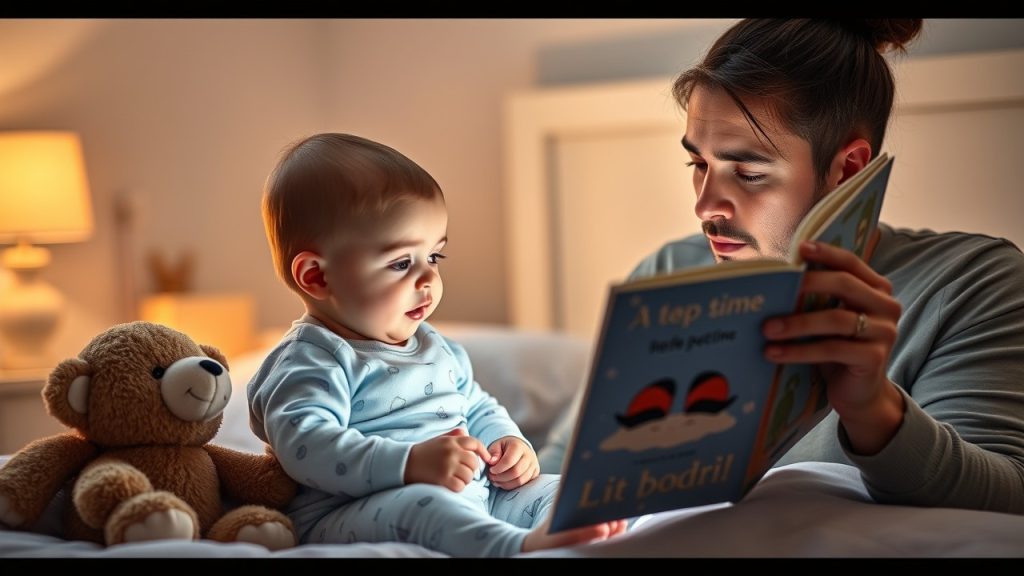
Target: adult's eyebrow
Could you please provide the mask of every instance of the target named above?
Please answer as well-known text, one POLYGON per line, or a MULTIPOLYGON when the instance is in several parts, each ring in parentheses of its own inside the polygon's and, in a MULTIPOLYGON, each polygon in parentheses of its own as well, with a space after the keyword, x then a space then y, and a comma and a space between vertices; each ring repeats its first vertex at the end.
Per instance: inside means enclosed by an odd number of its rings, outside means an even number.
MULTIPOLYGON (((717 159, 723 161, 729 161, 743 163, 770 164, 774 163, 774 159, 770 157, 755 151, 746 149, 741 149, 737 150, 726 150, 713 152, 713 156, 717 159)), ((702 155, 697 147, 683 135, 681 142, 682 146, 688 151, 695 155, 700 156, 702 155)))

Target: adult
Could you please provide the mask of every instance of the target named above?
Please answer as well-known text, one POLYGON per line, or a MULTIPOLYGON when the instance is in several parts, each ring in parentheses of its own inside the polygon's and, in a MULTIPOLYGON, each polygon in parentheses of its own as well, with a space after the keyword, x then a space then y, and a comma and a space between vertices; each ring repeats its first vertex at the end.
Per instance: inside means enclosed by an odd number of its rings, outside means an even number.
MULTIPOLYGON (((800 245, 802 257, 827 269, 806 274, 803 291, 830 294, 843 302, 838 308, 774 318, 764 324, 766 358, 777 363, 817 363, 827 383, 831 414, 782 456, 776 466, 801 461, 839 462, 857 466, 872 497, 883 503, 953 507, 1024 513, 1024 254, 1008 240, 978 234, 897 229, 882 222, 871 238, 863 261, 850 252, 822 244, 800 245)), ((797 223, 816 201, 864 167, 882 146, 893 102, 894 80, 883 53, 904 48, 921 31, 922 20, 749 20, 736 23, 714 43, 701 63, 678 76, 672 93, 688 114, 682 144, 691 157, 697 211, 704 233, 669 243, 640 263, 630 276, 636 278, 724 260, 784 256, 797 223)), ((542 470, 559 461, 572 425, 562 422, 541 455, 542 470)))

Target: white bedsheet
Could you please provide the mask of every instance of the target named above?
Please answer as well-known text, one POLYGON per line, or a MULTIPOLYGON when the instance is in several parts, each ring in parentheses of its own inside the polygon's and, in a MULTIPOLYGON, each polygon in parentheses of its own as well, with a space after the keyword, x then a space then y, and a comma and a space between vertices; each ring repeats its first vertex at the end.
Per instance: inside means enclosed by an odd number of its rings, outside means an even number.
MULTIPOLYGON (((708 506, 642 517, 630 533, 605 542, 519 555, 523 557, 975 557, 1024 557, 1024 516, 967 510, 878 505, 871 502, 855 468, 838 464, 802 463, 772 470, 741 503, 708 506)), ((435 557, 441 555, 418 546, 403 543, 307 545, 275 552, 251 544, 224 544, 207 541, 163 541, 121 545, 105 548, 90 543, 66 541, 46 535, 26 532, 0 531, 0 557, 201 557, 435 557)))
MULTIPOLYGON (((606 542, 521 555, 531 557, 645 557, 1024 557, 1024 516, 964 510, 880 505, 872 503, 855 468, 838 464, 800 463, 770 471, 742 502, 694 508, 641 518, 630 533, 606 542)), ((440 328, 465 346, 473 362, 478 382, 503 403, 537 447, 582 381, 588 356, 588 346, 578 340, 553 334, 519 332, 493 327, 456 325, 440 328)), ((105 548, 90 543, 65 541, 50 535, 58 532, 62 498, 56 499, 32 533, 0 528, 0 557, 276 557, 419 557, 442 556, 419 546, 401 543, 310 545, 274 552, 252 544, 223 544, 210 541, 163 541, 121 545, 105 548)), ((243 450, 262 451, 262 445, 249 430, 245 401, 245 385, 258 366, 265 349, 230 360, 234 392, 215 443, 243 450)))

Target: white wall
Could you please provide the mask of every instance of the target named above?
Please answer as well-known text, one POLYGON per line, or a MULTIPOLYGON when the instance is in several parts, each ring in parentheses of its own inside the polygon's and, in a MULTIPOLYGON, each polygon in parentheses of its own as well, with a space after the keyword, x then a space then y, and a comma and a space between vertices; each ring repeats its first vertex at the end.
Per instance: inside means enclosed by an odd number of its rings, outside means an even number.
POLYGON ((128 319, 119 278, 128 263, 135 286, 130 298, 152 290, 143 259, 155 247, 173 259, 191 247, 198 255, 193 286, 199 292, 250 291, 256 298, 258 327, 280 326, 293 320, 301 308, 274 275, 259 215, 259 191, 281 148, 295 138, 324 130, 352 131, 391 144, 423 164, 445 186, 451 209, 452 257, 446 262, 448 295, 437 317, 498 322, 505 321, 504 250, 499 212, 500 100, 506 91, 533 83, 535 53, 541 44, 590 40, 688 25, 668 20, 453 20, 0 20, 0 129, 67 129, 81 132, 96 216, 96 233, 86 243, 51 246, 53 262, 43 275, 68 299, 68 315, 53 344, 56 356, 70 356, 110 324, 128 319), (135 235, 124 262, 113 223, 114 197, 127 193, 138 208, 135 235))
POLYGON ((503 98, 510 92, 535 84, 538 51, 544 45, 576 42, 706 24, 668 20, 385 20, 377 21, 334 21, 328 24, 329 63, 330 130, 356 133, 389 144, 419 163, 437 179, 445 192, 449 210, 449 242, 444 263, 445 297, 434 318, 503 323, 507 320, 505 247, 501 209, 501 110, 503 98))
MULTIPOLYGON (((77 37, 57 58, 37 58, 20 43, 0 40, 0 63, 35 57, 38 69, 5 76, 0 97, 0 129, 63 128, 81 132, 93 197, 97 231, 87 243, 52 246, 53 261, 44 276, 67 297, 69 312, 53 348, 59 356, 74 355, 94 334, 125 318, 119 306, 119 273, 113 221, 113 198, 120 190, 133 193, 139 208, 137 239, 133 246, 138 291, 150 290, 142 259, 148 250, 158 247, 174 258, 187 246, 198 250, 195 289, 205 291, 250 291, 258 297, 260 322, 277 321, 279 311, 294 315, 297 308, 273 275, 259 213, 259 191, 281 145, 299 132, 320 128, 324 114, 322 24, 309 21, 114 20, 85 23, 69 32, 77 37)), ((33 24, 33 41, 70 30, 58 22, 33 24)), ((21 29, 18 21, 4 21, 3 29, 21 29)))
POLYGON ((728 20, 568 19, 460 20, 137 20, 0 20, 0 129, 55 128, 77 130, 82 134, 97 219, 96 233, 87 243, 52 246, 54 261, 44 276, 69 298, 69 315, 55 342, 59 355, 75 354, 93 334, 127 317, 118 302, 122 267, 113 224, 114 194, 129 192, 140 208, 136 239, 129 247, 136 296, 151 290, 142 259, 152 247, 175 259, 187 247, 199 251, 194 286, 198 292, 250 291, 256 298, 259 327, 280 326, 294 318, 300 307, 273 274, 258 211, 259 191, 282 146, 297 137, 325 130, 355 132, 397 147, 430 171, 444 187, 450 208, 450 258, 444 262, 447 294, 436 319, 506 322, 506 270, 501 205, 501 101, 508 92, 557 79, 560 69, 578 69, 584 56, 591 71, 608 69, 609 54, 615 54, 618 70, 652 57, 652 45, 634 39, 707 35, 710 28, 723 29, 728 20), (605 43, 622 49, 590 50, 605 43))

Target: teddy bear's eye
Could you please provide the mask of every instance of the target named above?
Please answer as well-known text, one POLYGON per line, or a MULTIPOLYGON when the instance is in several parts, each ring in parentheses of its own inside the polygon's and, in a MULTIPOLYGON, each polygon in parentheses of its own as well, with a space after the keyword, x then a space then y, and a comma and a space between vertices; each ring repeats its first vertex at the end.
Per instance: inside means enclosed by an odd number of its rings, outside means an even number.
POLYGON ((164 375, 165 371, 166 370, 162 367, 158 366, 152 370, 152 374, 154 378, 159 379, 164 375))

